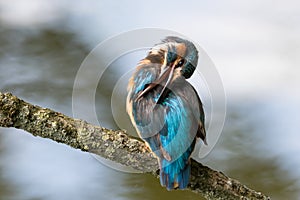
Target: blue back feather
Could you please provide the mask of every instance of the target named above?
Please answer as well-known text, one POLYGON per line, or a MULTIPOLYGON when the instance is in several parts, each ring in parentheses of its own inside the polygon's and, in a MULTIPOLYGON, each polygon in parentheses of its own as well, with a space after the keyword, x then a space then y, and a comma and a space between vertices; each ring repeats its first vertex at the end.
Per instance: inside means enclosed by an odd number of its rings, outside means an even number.
POLYGON ((168 107, 168 112, 165 118, 167 129, 161 130, 160 135, 160 139, 163 149, 164 149, 171 154, 172 160, 170 161, 163 159, 161 161, 161 183, 169 189, 173 189, 175 182, 179 184, 179 188, 183 189, 188 185, 190 173, 189 158, 194 148, 195 142, 196 130, 191 126, 195 126, 190 118, 191 115, 193 115, 192 111, 183 99, 178 94, 177 96, 172 93, 169 97, 165 99, 162 104, 168 107), (167 134, 162 132, 167 131, 167 134))

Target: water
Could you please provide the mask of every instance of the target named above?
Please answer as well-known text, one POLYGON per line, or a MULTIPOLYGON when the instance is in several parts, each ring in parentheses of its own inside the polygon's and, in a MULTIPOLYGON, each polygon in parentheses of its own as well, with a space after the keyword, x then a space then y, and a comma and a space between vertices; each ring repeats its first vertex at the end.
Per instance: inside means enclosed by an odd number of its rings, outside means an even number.
MULTIPOLYGON (((31 1, 18 12, 11 12, 17 8, 18 3, 14 1, 6 2, 0 0, 0 92, 10 92, 34 104, 50 108, 68 115, 72 117, 72 89, 76 74, 84 58, 100 41, 114 34, 134 28, 154 26, 172 29, 187 35, 200 43, 216 63, 223 80, 228 99, 227 116, 223 133, 214 150, 201 162, 230 176, 239 180, 250 187, 267 194, 276 199, 299 199, 300 191, 299 128, 299 57, 299 29, 296 25, 299 21, 299 15, 296 11, 297 2, 289 1, 282 5, 254 2, 243 4, 232 2, 227 5, 220 5, 191 3, 189 12, 183 11, 179 5, 162 4, 166 13, 153 14, 155 2, 150 5, 143 5, 137 2, 127 8, 116 3, 106 2, 98 3, 93 1, 92 6, 82 1, 71 6, 64 1, 31 1), (173 16, 181 11, 187 15, 173 16), (132 13, 137 13, 141 16, 137 19, 132 13)), ((0 128, 0 199, 10 200, 21 199, 39 199, 43 200, 62 199, 155 199, 159 198, 170 199, 198 199, 197 195, 184 191, 167 192, 159 185, 158 180, 149 175, 124 173, 106 167, 89 154, 49 140, 34 137, 20 130, 0 128)), ((118 128, 118 123, 113 118, 113 114, 110 108, 110 94, 113 87, 107 87, 120 76, 113 67, 98 85, 96 98, 97 112, 100 123, 109 128, 118 128)), ((132 66, 135 61, 129 62, 125 64, 132 66)), ((116 113, 123 117, 125 113, 116 113)), ((89 121, 89 115, 84 119, 89 121)))

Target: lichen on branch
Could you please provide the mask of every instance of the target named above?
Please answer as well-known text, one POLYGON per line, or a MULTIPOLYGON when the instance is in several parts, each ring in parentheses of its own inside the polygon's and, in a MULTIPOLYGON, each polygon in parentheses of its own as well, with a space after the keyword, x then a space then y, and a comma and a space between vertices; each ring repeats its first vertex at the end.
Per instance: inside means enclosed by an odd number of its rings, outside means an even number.
MULTIPOLYGON (((87 151, 95 154, 123 165, 145 173, 150 173, 158 178, 158 165, 157 160, 142 141, 126 134, 126 130, 111 130, 103 127, 95 126, 79 119, 74 119, 55 111, 30 104, 9 93, 0 93, 0 127, 12 127, 24 130, 33 135, 53 140, 83 151, 87 151)), ((192 160, 191 180, 188 189, 203 196, 208 199, 258 199, 265 200, 271 198, 261 193, 255 191, 242 184, 238 181, 228 177, 221 172, 216 171, 197 162, 192 160)))

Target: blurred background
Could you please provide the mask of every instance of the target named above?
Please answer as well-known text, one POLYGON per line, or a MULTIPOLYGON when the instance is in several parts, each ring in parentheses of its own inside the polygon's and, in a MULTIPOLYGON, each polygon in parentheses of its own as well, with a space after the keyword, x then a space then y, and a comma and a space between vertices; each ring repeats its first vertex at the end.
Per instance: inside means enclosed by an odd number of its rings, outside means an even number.
MULTIPOLYGON (((227 114, 223 132, 217 144, 211 153, 200 162, 222 172, 254 189, 262 192, 276 199, 300 199, 300 147, 299 142, 300 114, 300 67, 300 4, 297 0, 277 1, 190 1, 156 1, 146 2, 125 0, 121 3, 105 0, 74 1, 60 0, 0 0, 0 92, 10 92, 27 101, 72 116, 72 88, 77 71, 84 59, 95 46, 106 39, 122 32, 138 28, 153 27, 173 30, 187 36, 203 47, 215 64, 223 81, 227 98, 227 114)), ((101 199, 199 199, 198 195, 185 191, 167 192, 153 176, 119 172, 105 166, 89 154, 49 140, 35 137, 21 130, 0 128, 0 199, 6 200, 101 199)), ((107 128, 119 128, 114 120, 110 109, 111 93, 106 85, 110 85, 115 73, 112 69, 98 86, 96 99, 99 122, 107 128)), ((131 70, 140 58, 129 63, 122 63, 131 70)))

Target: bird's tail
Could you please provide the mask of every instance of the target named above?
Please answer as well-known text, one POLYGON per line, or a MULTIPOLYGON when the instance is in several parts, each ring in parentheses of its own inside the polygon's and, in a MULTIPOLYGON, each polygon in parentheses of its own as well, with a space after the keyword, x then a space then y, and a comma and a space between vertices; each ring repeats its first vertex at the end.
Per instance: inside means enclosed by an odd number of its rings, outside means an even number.
POLYGON ((163 168, 163 163, 161 163, 160 176, 160 181, 161 185, 165 187, 169 190, 176 189, 185 189, 187 186, 189 182, 191 170, 191 166, 190 161, 189 161, 185 163, 179 162, 183 160, 177 160, 171 163, 170 163, 164 167, 163 168))

